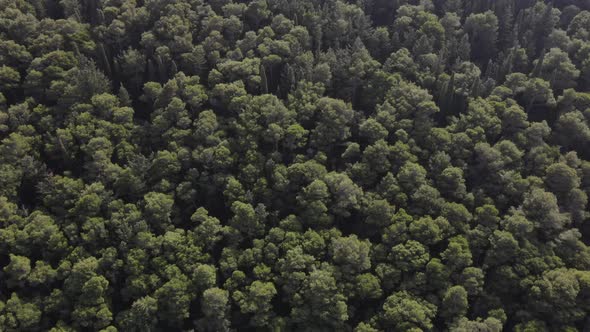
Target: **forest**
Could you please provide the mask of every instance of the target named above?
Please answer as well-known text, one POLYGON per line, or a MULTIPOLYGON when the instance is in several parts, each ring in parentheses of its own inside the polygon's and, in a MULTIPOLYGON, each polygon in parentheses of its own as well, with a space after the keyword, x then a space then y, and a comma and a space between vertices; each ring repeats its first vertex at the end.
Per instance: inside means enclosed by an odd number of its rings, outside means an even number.
POLYGON ((0 0, 0 331, 100 332, 219 331, 324 332, 450 331, 457 332, 590 332, 590 0, 0 0))

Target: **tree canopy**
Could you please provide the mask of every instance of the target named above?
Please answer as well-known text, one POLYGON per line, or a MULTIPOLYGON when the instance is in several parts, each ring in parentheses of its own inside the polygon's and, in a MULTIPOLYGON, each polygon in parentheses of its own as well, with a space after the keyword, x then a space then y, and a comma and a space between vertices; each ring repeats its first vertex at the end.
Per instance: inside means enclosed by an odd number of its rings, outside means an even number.
POLYGON ((590 331, 590 0, 395 0, 83 0, 0 0, 0 331, 359 331, 590 331))

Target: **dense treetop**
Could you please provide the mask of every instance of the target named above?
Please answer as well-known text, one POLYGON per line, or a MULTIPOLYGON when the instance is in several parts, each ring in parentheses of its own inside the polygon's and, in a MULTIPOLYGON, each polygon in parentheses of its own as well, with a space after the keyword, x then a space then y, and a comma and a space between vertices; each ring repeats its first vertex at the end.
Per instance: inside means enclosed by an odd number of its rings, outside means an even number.
POLYGON ((0 0, 0 331, 357 331, 590 331, 590 49, 590 1, 586 0, 241 0, 0 0))

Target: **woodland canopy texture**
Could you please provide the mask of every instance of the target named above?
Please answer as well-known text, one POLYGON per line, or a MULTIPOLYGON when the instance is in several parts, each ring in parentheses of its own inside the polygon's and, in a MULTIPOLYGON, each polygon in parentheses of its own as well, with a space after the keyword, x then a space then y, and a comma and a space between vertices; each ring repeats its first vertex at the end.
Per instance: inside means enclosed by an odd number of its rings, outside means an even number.
POLYGON ((481 331, 554 332, 590 332, 590 0, 0 0, 0 331, 205 332, 251 331, 292 332, 481 331))

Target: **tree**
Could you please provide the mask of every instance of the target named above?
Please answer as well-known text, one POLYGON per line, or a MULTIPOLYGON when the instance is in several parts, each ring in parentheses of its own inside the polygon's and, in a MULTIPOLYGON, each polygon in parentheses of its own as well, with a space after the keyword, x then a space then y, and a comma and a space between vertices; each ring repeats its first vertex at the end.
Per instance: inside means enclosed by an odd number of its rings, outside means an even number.
POLYGON ((416 78, 418 72, 418 68, 413 59, 411 54, 409 50, 405 48, 401 48, 401 49, 391 54, 384 64, 384 69, 389 72, 399 72, 403 73, 405 78, 409 80, 412 80, 416 78))
POLYGON ((421 243, 427 245, 434 245, 441 241, 443 237, 450 227, 450 225, 447 220, 442 217, 436 218, 434 221, 431 217, 427 216, 428 217, 423 217, 413 221, 412 222, 409 227, 410 234, 412 238, 417 240, 421 243))
POLYGON ((574 87, 576 86, 576 81, 580 75, 580 71, 576 67, 571 61, 567 53, 558 48, 551 48, 545 55, 543 58, 538 60, 538 64, 540 67, 540 77, 551 83, 552 87, 558 90, 561 90, 574 87))
POLYGON ((365 220, 365 223, 379 227, 384 227, 388 226, 391 222, 395 211, 393 206, 385 199, 371 199, 365 209, 365 213, 367 216, 365 220))
POLYGON ((247 292, 245 293, 238 291, 233 294, 233 298, 239 305, 242 312, 252 314, 251 325, 255 327, 266 327, 270 325, 273 317, 271 302, 272 298, 277 294, 274 284, 269 282, 262 282, 257 280, 247 287, 247 292))
POLYGON ((83 328, 90 328, 99 329, 107 327, 112 320, 112 314, 104 299, 105 293, 108 288, 108 281, 102 276, 93 276, 83 284, 81 291, 80 298, 77 305, 72 313, 72 317, 75 323, 83 328))
POLYGON ((469 307, 466 290, 461 286, 453 286, 447 290, 442 300, 441 307, 442 305, 442 310, 440 314, 448 320, 456 317, 460 317, 465 315, 469 307))
POLYGON ((450 239, 447 248, 441 253, 441 257, 448 267, 455 270, 460 270, 471 265, 472 263, 472 254, 469 247, 469 244, 466 238, 460 235, 450 239))
POLYGON ((545 182, 548 188, 553 192, 558 195, 564 195, 576 188, 580 186, 580 181, 576 172, 576 171, 567 165, 562 163, 557 163, 552 165, 547 168, 547 173, 545 178, 545 182))
POLYGON ((348 126, 354 115, 353 110, 347 105, 343 101, 329 98, 321 98, 318 102, 317 106, 318 112, 318 118, 317 125, 311 133, 314 145, 324 149, 342 142, 350 136, 349 126, 348 126))
POLYGON ((394 246, 391 250, 390 258, 401 271, 410 273, 422 269, 428 262, 430 258, 429 252, 427 248, 419 242, 413 240, 409 240, 405 243, 394 246))
POLYGON ((431 329, 433 325, 432 322, 436 314, 436 307, 432 304, 405 291, 401 291, 393 294, 386 299, 383 305, 383 315, 381 320, 384 327, 403 331, 409 331, 413 329, 431 329))
POLYGON ((365 273, 357 276, 355 281, 356 285, 356 292, 358 296, 363 300, 373 299, 377 299, 382 296, 382 292, 381 285, 379 279, 374 275, 369 273, 365 273))
POLYGON ((471 56, 481 64, 485 63, 496 54, 496 45, 498 37, 498 19, 493 11, 487 11, 483 13, 471 13, 465 21, 464 28, 470 38, 471 50, 472 51, 471 56))
POLYGON ((206 249, 211 249, 221 240, 223 228, 220 221, 216 218, 208 215, 208 211, 204 208, 200 206, 191 217, 191 221, 196 224, 197 224, 194 228, 194 235, 198 244, 203 245, 206 249))
POLYGON ((497 332, 502 331, 503 325, 501 321, 493 317, 489 317, 482 321, 482 320, 471 321, 464 317, 459 319, 457 323, 452 327, 453 331, 462 332, 472 331, 475 330, 482 331, 497 332))
POLYGON ((162 229, 164 228, 166 224, 170 222, 170 219, 174 202, 174 200, 168 195, 162 193, 150 192, 144 196, 145 206, 144 213, 148 221, 153 224, 154 227, 162 229))
POLYGON ((122 327, 133 331, 137 331, 153 329, 157 322, 157 300, 149 296, 146 296, 133 302, 130 309, 122 320, 121 323, 122 327))
POLYGON ((16 331, 26 329, 33 329, 38 325, 41 320, 42 312, 36 304, 22 300, 16 293, 12 293, 10 297, 5 304, 1 302, 3 314, 2 326, 4 328, 16 331))
POLYGON ((387 138, 389 132, 376 120, 372 118, 368 118, 364 123, 359 126, 360 135, 368 138, 372 142, 378 141, 378 140, 387 138))
POLYGON ((515 259, 519 252, 519 247, 518 243, 511 233, 503 231, 495 230, 490 239, 490 243, 491 247, 487 254, 486 261, 486 265, 495 266, 503 264, 508 264, 514 259, 515 259))
POLYGON ((231 220, 231 225, 247 237, 251 237, 259 235, 263 232, 264 228, 264 224, 263 215, 259 212, 254 209, 250 204, 237 201, 232 204, 232 211, 234 216, 231 220))
POLYGON ((464 178, 462 169, 455 167, 448 167, 443 170, 438 181, 439 184, 438 187, 442 194, 457 199, 461 199, 465 197, 467 191, 464 178))
POLYGON ((19 284, 24 282, 31 271, 31 265, 30 260, 26 257, 10 254, 10 263, 3 269, 5 273, 7 273, 9 277, 7 283, 15 286, 19 284))
POLYGON ((590 141, 590 129, 586 120, 586 119, 582 113, 578 111, 574 111, 563 114, 559 118, 556 127, 556 139, 567 148, 577 148, 583 146, 590 141))
POLYGON ((127 86, 131 88, 133 93, 139 93, 142 86, 141 86, 145 72, 146 68, 146 58, 144 54, 137 50, 130 47, 119 55, 116 61, 120 65, 121 69, 121 74, 126 81, 128 82, 127 86))
POLYGON ((19 72, 8 66, 4 65, 0 68, 0 92, 8 92, 12 89, 17 87, 21 79, 19 72))
POLYGON ((166 282, 154 292, 154 297, 157 301, 157 314, 159 321, 171 326, 182 326, 184 320, 189 317, 189 309, 190 303, 194 295, 189 290, 189 282, 187 277, 181 274, 178 274, 166 282))
POLYGON ((473 267, 466 267, 462 272, 459 278, 461 282, 461 286, 463 286, 470 296, 481 294, 483 290, 484 280, 485 277, 482 269, 473 267))
POLYGON ((588 287, 580 285, 580 280, 576 273, 563 268, 554 270, 546 271, 540 279, 533 286, 536 293, 530 292, 534 289, 529 290, 530 298, 537 312, 549 315, 548 321, 555 324, 573 324, 577 321, 580 321, 585 315, 582 309, 576 306, 579 300, 578 297, 581 291, 588 287), (548 303, 559 303, 559 307, 555 308, 551 311, 547 311, 548 303))
POLYGON ((406 193, 410 194, 414 192, 422 185, 426 183, 426 171, 423 167, 418 164, 410 162, 406 162, 402 167, 398 173, 397 178, 398 181, 406 193))
POLYGON ((342 272, 353 275, 371 268, 370 255, 370 246, 368 241, 360 241, 356 235, 348 237, 342 237, 333 240, 330 249, 333 261, 342 268, 342 272))
POLYGON ((331 204, 329 208, 331 212, 338 216, 346 217, 350 216, 351 210, 359 208, 360 201, 362 193, 362 189, 357 186, 346 174, 341 173, 331 172, 324 177, 324 180, 331 194, 331 204))
POLYGON ((329 271, 319 270, 314 270, 307 276, 302 289, 302 299, 301 306, 292 308, 291 313, 292 319, 297 323, 310 328, 337 328, 342 326, 348 318, 346 299, 339 291, 334 276, 329 271))
POLYGON ((219 288, 209 288, 203 292, 203 296, 201 300, 202 310, 206 318, 202 323, 205 327, 203 328, 208 331, 229 331, 229 322, 226 316, 228 309, 229 295, 227 291, 219 288))
POLYGON ((303 222, 312 226, 313 227, 328 226, 331 222, 331 218, 327 213, 328 209, 326 205, 329 195, 328 186, 322 180, 315 180, 304 188, 302 193, 297 196, 298 203, 301 207, 300 215, 303 222))
POLYGON ((568 222, 566 216, 560 214, 556 198, 553 194, 546 192, 541 189, 534 189, 525 195, 525 199, 523 203, 523 210, 526 216, 535 223, 535 227, 541 229, 546 234, 554 234, 562 229, 568 222))
POLYGON ((590 21, 590 14, 586 11, 580 11, 571 21, 568 27, 568 34, 575 38, 587 41, 590 39, 590 34, 587 27, 586 23, 590 21))

